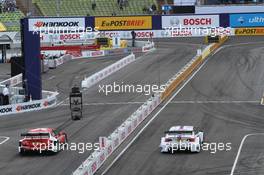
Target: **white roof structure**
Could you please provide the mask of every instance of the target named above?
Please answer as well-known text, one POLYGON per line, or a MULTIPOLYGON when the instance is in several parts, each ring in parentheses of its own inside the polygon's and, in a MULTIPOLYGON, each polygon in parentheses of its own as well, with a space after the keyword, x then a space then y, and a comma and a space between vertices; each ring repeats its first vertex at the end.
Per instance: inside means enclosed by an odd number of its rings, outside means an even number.
POLYGON ((0 44, 7 44, 16 43, 20 43, 20 33, 18 32, 0 32, 0 44))

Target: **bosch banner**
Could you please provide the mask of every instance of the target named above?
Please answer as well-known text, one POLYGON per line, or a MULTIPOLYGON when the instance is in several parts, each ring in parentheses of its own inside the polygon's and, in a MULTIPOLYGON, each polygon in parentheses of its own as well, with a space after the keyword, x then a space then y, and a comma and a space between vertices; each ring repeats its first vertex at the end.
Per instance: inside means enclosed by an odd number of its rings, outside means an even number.
POLYGON ((29 19, 29 31, 35 31, 50 30, 52 31, 57 30, 58 32, 61 30, 70 30, 77 31, 83 29, 85 29, 85 18, 36 18, 32 19, 29 19))
POLYGON ((199 27, 219 27, 219 15, 192 15, 190 16, 162 16, 162 28, 175 27, 194 27, 192 28, 199 27))
POLYGON ((230 17, 230 27, 263 27, 264 25, 264 13, 259 13, 257 14, 231 14, 230 17))
POLYGON ((152 29, 152 17, 150 16, 136 16, 130 17, 132 16, 128 16, 124 17, 95 17, 95 26, 97 30, 133 30, 148 29, 152 29))
POLYGON ((238 28, 236 29, 235 30, 235 35, 249 36, 260 35, 264 35, 264 28, 238 28))

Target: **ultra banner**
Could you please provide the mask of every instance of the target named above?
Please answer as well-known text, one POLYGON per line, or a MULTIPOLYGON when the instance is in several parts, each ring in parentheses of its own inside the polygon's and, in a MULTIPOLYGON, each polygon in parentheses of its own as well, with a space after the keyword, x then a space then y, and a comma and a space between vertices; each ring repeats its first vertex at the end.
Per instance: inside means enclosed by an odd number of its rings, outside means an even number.
POLYGON ((230 17, 230 27, 264 27, 264 13, 258 13, 254 14, 231 14, 230 17))

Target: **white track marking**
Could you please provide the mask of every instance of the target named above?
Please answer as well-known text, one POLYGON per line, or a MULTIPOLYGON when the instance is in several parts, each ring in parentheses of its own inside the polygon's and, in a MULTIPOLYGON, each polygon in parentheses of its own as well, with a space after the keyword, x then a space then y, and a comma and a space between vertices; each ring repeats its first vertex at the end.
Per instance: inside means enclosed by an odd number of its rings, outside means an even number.
POLYGON ((47 81, 50 80, 57 78, 55 77, 57 76, 52 76, 48 78, 47 81))
POLYGON ((1 136, 0 135, 0 140, 4 139, 4 140, 0 142, 0 145, 4 143, 10 139, 9 137, 1 136))
POLYGON ((67 98, 58 103, 57 104, 56 106, 60 106, 61 105, 70 98, 67 98))
POLYGON ((253 44, 251 45, 258 44, 263 44, 264 42, 262 41, 257 41, 259 42, 255 41, 257 42, 249 42, 234 44, 228 44, 223 46, 226 47, 230 47, 239 46, 248 45, 253 44))
MULTIPOLYGON (((87 106, 93 106, 108 105, 122 105, 137 104, 142 104, 145 102, 107 102, 109 103, 105 102, 107 103, 86 103, 82 105, 87 106)), ((66 103, 62 104, 60 105, 62 106, 69 106, 69 104, 64 104, 66 103)))
POLYGON ((210 59, 207 59, 188 79, 189 80, 185 81, 183 85, 174 93, 172 97, 169 98, 169 99, 159 111, 149 120, 146 124, 137 134, 128 144, 118 155, 111 163, 103 172, 101 175, 104 175, 114 164, 129 148, 134 142, 142 133, 152 122, 164 109, 175 97, 193 78, 207 62, 210 59))
POLYGON ((220 100, 216 100, 202 101, 196 100, 198 101, 193 100, 195 101, 189 100, 184 100, 182 101, 171 101, 171 103, 176 104, 189 104, 187 103, 193 104, 197 104, 195 103, 202 104, 237 104, 252 103, 254 104, 257 103, 259 104, 260 103, 259 99, 257 102, 257 100, 247 101, 236 101, 220 100))
POLYGON ((239 157, 240 156, 243 145, 246 139, 250 136, 263 135, 264 137, 264 133, 251 133, 253 134, 248 134, 244 136, 240 144, 236 157, 231 171, 230 175, 233 175, 238 161, 239 157))

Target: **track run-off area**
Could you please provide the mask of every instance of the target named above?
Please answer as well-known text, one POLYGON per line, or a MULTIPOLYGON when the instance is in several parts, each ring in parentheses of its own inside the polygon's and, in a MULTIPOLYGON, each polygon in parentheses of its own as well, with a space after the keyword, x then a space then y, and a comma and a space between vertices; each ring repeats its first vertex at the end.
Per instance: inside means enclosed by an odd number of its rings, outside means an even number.
MULTIPOLYGON (((115 153, 120 159, 111 158, 97 174, 126 175, 166 175, 175 174, 179 175, 186 174, 197 175, 214 174, 218 175, 230 174, 233 168, 233 174, 245 175, 250 174, 264 174, 263 134, 249 135, 242 143, 243 138, 249 134, 258 133, 264 133, 264 107, 260 105, 264 87, 264 46, 263 37, 257 37, 232 37, 213 55, 187 80, 175 92, 171 99, 162 103, 131 137, 115 153), (231 151, 203 151, 197 154, 186 153, 166 154, 161 154, 159 148, 160 139, 166 130, 173 125, 193 125, 204 131, 206 143, 231 143, 231 151)), ((84 91, 84 117, 79 121, 71 121, 67 97, 71 87, 76 84, 80 85, 81 80, 126 56, 120 55, 95 59, 81 59, 71 61, 43 75, 43 90, 56 90, 60 93, 58 106, 47 110, 16 115, 5 116, 0 118, 0 144, 3 140, 2 137, 10 138, 0 145, 0 174, 10 175, 17 174, 25 175, 70 174, 88 157, 91 152, 78 153, 78 151, 63 151, 55 155, 40 155, 30 154, 22 157, 18 153, 18 142, 21 133, 30 128, 47 127, 59 128, 67 132, 69 142, 81 143, 98 142, 98 137, 108 135, 125 120, 143 103, 150 97, 142 93, 111 93, 107 95, 98 92, 98 85, 106 85, 115 82, 121 84, 130 84, 134 85, 141 84, 159 85, 165 83, 189 61, 196 55, 197 49, 202 48, 204 38, 179 38, 173 39, 154 40, 157 49, 147 54, 136 54, 138 59, 134 62, 103 80, 98 84, 84 91)))

